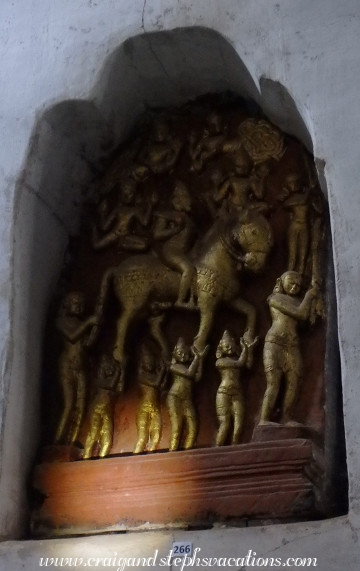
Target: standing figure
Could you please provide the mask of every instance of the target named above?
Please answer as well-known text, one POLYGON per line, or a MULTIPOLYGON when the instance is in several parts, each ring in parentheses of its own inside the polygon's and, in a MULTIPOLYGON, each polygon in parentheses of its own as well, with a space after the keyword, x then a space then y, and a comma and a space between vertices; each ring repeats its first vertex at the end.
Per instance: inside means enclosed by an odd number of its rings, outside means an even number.
POLYGON ((146 447, 148 451, 155 451, 161 438, 162 424, 160 401, 160 392, 166 378, 166 367, 165 363, 157 364, 155 359, 152 353, 144 348, 142 352, 142 356, 139 371, 140 377, 141 399, 136 421, 138 434, 138 439, 134 451, 135 454, 143 452, 146 447))
POLYGON ((56 326, 62 335, 64 343, 64 347, 59 360, 59 379, 63 396, 63 411, 56 430, 55 443, 73 444, 77 439, 84 412, 86 392, 85 359, 85 348, 89 347, 95 340, 94 331, 97 327, 99 319, 95 314, 83 320, 84 308, 84 296, 78 292, 72 292, 67 295, 62 305, 62 309, 56 321, 56 326))
MULTIPOLYGON (((221 376, 221 382, 218 389, 216 397, 216 409, 219 426, 216 439, 216 445, 220 446, 224 445, 228 437, 232 423, 233 430, 231 444, 239 444, 243 425, 245 406, 245 400, 240 377, 240 369, 246 366, 248 354, 248 346, 244 338, 240 338, 241 353, 240 355, 234 339, 226 329, 219 343, 216 353, 216 366, 221 376)), ((249 346, 253 346, 257 343, 258 337, 249 346)))
POLYGON ((288 248, 289 252, 288 265, 288 269, 296 271, 303 275, 309 246, 309 223, 308 219, 310 190, 303 190, 298 175, 291 174, 286 177, 283 187, 281 197, 284 201, 284 207, 290 211, 290 223, 288 229, 288 248))
POLYGON ((96 380, 97 390, 90 406, 89 419, 89 428, 85 444, 83 459, 89 459, 92 455, 94 446, 99 443, 99 451, 98 456, 102 458, 108 455, 112 446, 114 426, 113 421, 115 399, 117 394, 122 391, 121 380, 119 384, 121 369, 119 363, 107 355, 103 355, 100 364, 96 380))
POLYGON ((302 360, 297 329, 298 322, 309 320, 312 301, 318 294, 318 287, 310 287, 301 301, 297 296, 301 288, 301 277, 299 273, 292 271, 287 271, 277 281, 273 292, 268 299, 272 321, 272 325, 265 338, 263 360, 267 383, 267 388, 264 396, 261 413, 260 425, 268 424, 273 414, 283 376, 285 381, 285 388, 281 412, 281 423, 292 425, 297 425, 292 419, 293 410, 302 377, 302 360))
POLYGON ((174 349, 170 369, 172 377, 172 384, 167 397, 167 403, 171 425, 171 438, 169 450, 173 451, 179 448, 181 438, 183 430, 185 437, 184 448, 189 449, 194 446, 196 438, 198 426, 197 414, 193 402, 192 392, 193 382, 199 380, 199 373, 201 361, 207 351, 208 347, 201 353, 194 348, 190 349, 185 343, 180 337, 174 349))
POLYGON ((191 199, 188 191, 185 185, 181 182, 177 181, 173 193, 172 202, 174 210, 154 213, 155 221, 153 233, 154 239, 164 242, 160 252, 160 257, 167 266, 181 273, 181 279, 176 305, 181 307, 185 305, 194 305, 194 297, 192 289, 192 282, 195 270, 194 266, 188 257, 188 253, 193 244, 196 237, 196 231, 195 226, 189 215, 191 211, 191 199))

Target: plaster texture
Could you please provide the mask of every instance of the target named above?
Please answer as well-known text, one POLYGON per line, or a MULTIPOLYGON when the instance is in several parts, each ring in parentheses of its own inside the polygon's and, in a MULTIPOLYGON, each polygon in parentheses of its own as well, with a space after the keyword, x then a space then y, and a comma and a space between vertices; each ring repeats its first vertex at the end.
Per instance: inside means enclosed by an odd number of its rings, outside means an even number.
POLYGON ((0 72, 0 129, 2 140, 0 148, 0 346, 1 365, 0 390, 0 538, 16 539, 24 533, 26 517, 26 487, 36 451, 39 419, 39 375, 46 311, 62 265, 69 234, 76 233, 82 201, 91 193, 92 183, 110 150, 126 137, 140 111, 152 106, 177 105, 199 95, 229 89, 253 98, 279 127, 299 137, 315 155, 330 209, 338 316, 338 326, 349 483, 349 515, 314 523, 189 532, 162 532, 48 541, 4 542, 0 547, 0 570, 39 569, 39 557, 70 557, 73 552, 83 557, 152 556, 155 549, 166 555, 173 537, 190 540, 202 549, 202 555, 236 557, 251 549, 260 556, 274 554, 280 557, 318 557, 318 570, 359 569, 358 533, 360 526, 360 439, 358 343, 360 336, 358 293, 360 278, 360 239, 359 146, 360 118, 359 89, 360 37, 359 33, 360 7, 358 0, 304 0, 292 3, 285 0, 90 0, 39 0, 35 2, 3 0, 0 5, 0 38, 2 49, 0 72))

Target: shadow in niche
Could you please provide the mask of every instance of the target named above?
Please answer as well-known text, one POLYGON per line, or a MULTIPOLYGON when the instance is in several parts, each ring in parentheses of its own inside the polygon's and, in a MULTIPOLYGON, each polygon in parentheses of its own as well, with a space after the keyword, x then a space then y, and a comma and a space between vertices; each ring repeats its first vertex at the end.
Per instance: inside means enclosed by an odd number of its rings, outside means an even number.
POLYGON ((328 316, 325 367, 327 383, 325 388, 326 402, 325 447, 326 468, 327 476, 325 483, 325 495, 327 499, 326 514, 330 517, 348 514, 348 478, 346 456, 346 444, 343 411, 343 404, 341 378, 341 368, 337 329, 337 314, 335 284, 335 278, 331 247, 329 244, 328 253, 327 302, 328 316))
POLYGON ((286 132, 295 136, 300 139, 309 151, 313 154, 313 144, 307 127, 302 117, 294 100, 287 90, 283 85, 276 81, 264 77, 260 79, 261 99, 261 106, 263 111, 278 127, 286 132))
POLYGON ((177 106, 205 94, 232 92, 248 100, 260 103, 260 95, 257 87, 246 67, 235 50, 224 37, 214 30, 200 27, 194 27, 138 35, 127 40, 109 56, 100 74, 93 92, 94 99, 104 116, 114 129, 117 138, 122 139, 128 132, 134 122, 143 111, 153 108, 177 106))
MULTIPOLYGON (((310 150, 312 146, 310 135, 295 102, 284 86, 269 79, 260 79, 261 93, 238 54, 225 38, 212 29, 194 27, 141 35, 128 39, 109 56, 87 101, 64 101, 48 109, 40 118, 34 128, 23 176, 16 187, 17 206, 15 222, 15 300, 14 337, 17 341, 14 350, 14 370, 24 392, 23 411, 18 416, 22 423, 22 442, 15 448, 23 455, 27 449, 29 467, 34 453, 34 428, 37 424, 38 412, 38 383, 47 310, 56 288, 70 235, 78 232, 82 203, 89 195, 92 184, 103 171, 115 148, 126 138, 139 116, 147 109, 180 105, 205 94, 231 92, 259 105, 270 119, 283 130, 298 137, 310 150)), ((341 425, 341 393, 337 375, 334 375, 332 394, 337 427, 332 434, 337 433, 338 442, 345 442, 341 425)), ((344 456, 336 453, 333 448, 334 466, 341 466, 339 472, 346 473, 344 456)), ((47 375, 46 383, 54 383, 55 373, 47 375)), ((335 508, 334 513, 344 513, 344 503, 335 508)), ((341 487, 345 486, 343 474, 341 487)))
MULTIPOLYGON (((14 343, 13 366, 13 379, 22 387, 17 391, 16 414, 19 424, 19 442, 12 446, 11 457, 21 454, 21 465, 30 469, 36 452, 39 428, 39 381, 47 312, 58 281, 70 235, 77 231, 81 214, 81 206, 95 177, 101 169, 102 162, 112 145, 112 134, 93 103, 85 101, 65 101, 54 106, 41 116, 34 127, 22 176, 17 184, 14 226, 14 280, 15 286, 13 335, 14 343)), ((53 383, 55 374, 53 370, 48 382, 53 383)), ((20 476, 24 483, 26 474, 20 476)))

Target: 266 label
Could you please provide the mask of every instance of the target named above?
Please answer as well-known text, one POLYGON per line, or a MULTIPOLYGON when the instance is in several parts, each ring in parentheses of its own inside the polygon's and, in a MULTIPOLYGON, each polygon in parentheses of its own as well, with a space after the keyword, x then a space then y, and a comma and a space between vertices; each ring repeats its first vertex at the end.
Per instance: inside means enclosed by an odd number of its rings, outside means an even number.
POLYGON ((172 547, 173 557, 176 556, 191 556, 193 551, 193 544, 190 542, 173 542, 172 547))

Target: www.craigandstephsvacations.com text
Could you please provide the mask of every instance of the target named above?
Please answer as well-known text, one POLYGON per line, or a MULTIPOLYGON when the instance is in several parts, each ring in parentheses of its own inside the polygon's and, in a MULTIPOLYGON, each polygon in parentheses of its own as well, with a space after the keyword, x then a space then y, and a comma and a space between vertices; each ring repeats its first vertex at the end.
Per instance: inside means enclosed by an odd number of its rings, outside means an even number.
POLYGON ((148 567, 170 567, 182 571, 187 568, 221 567, 225 569, 229 569, 233 568, 237 570, 250 567, 262 567, 266 569, 274 567, 284 567, 288 568, 301 567, 317 567, 317 558, 303 557, 291 557, 287 558, 258 556, 255 551, 249 550, 246 556, 220 557, 205 557, 201 555, 201 548, 196 547, 192 556, 186 555, 179 557, 175 556, 172 550, 164 557, 160 557, 157 549, 153 556, 148 558, 130 557, 119 557, 116 552, 110 557, 90 557, 86 558, 78 557, 72 557, 40 558, 39 563, 40 567, 86 567, 111 568, 117 571, 123 571, 129 568, 137 567, 141 569, 148 567))

